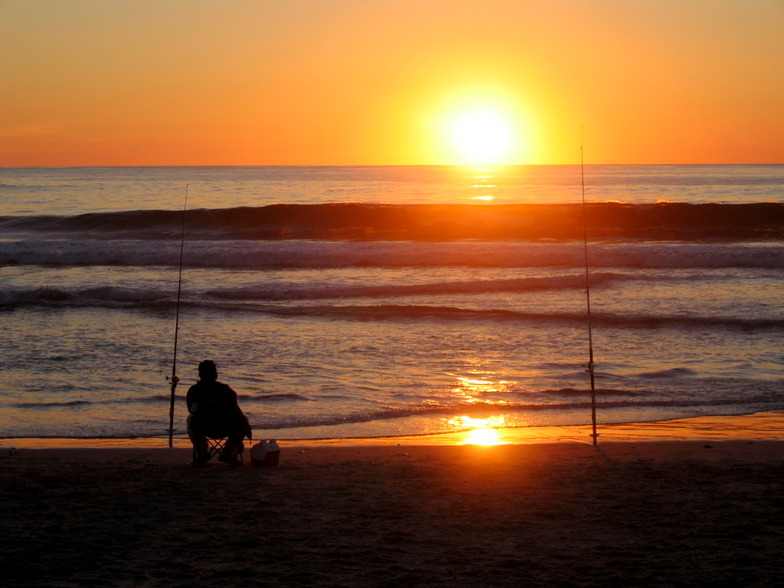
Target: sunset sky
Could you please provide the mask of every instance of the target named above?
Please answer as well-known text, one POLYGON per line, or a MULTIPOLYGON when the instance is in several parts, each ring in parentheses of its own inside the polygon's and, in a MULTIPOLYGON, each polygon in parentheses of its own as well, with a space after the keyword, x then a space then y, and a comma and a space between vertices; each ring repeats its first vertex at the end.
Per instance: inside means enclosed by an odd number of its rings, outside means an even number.
POLYGON ((338 165, 487 163, 556 164, 577 162, 582 131, 588 163, 784 163, 784 2, 780 0, 0 0, 0 165, 338 165))

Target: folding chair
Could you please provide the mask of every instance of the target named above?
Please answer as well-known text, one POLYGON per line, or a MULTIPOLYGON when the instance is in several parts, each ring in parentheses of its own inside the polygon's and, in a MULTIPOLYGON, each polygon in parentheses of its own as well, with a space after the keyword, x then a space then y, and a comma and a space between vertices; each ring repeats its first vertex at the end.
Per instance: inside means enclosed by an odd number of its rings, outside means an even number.
MULTIPOLYGON (((215 456, 221 454, 225 448, 228 438, 229 437, 211 437, 207 436, 207 452, 202 461, 198 461, 199 456, 195 445, 193 448, 193 463, 194 467, 198 466, 205 465, 215 456)), ((238 459, 240 464, 244 464, 243 456, 244 444, 240 443, 238 450, 238 459)))

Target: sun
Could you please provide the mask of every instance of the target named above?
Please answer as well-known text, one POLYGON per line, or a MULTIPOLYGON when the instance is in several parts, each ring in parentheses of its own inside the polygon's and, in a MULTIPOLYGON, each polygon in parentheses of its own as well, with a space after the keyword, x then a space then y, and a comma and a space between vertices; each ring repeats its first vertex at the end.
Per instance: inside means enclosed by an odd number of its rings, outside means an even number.
POLYGON ((434 102, 425 112, 423 119, 427 124, 422 129, 427 161, 438 164, 478 166, 512 165, 530 163, 534 150, 534 127, 529 106, 518 97, 507 92, 475 92, 451 94, 434 102))
POLYGON ((499 112, 488 109, 483 110, 479 109, 458 114, 450 124, 450 140, 461 162, 467 164, 491 164, 508 163, 514 144, 514 140, 511 121, 507 119, 499 112))
POLYGON ((515 88, 509 88, 501 85, 475 86, 466 85, 459 87, 450 85, 417 103, 417 107, 412 109, 412 129, 416 132, 408 142, 413 154, 420 164, 469 166, 473 167, 488 167, 531 164, 539 157, 541 133, 540 117, 536 115, 536 105, 531 96, 515 88))

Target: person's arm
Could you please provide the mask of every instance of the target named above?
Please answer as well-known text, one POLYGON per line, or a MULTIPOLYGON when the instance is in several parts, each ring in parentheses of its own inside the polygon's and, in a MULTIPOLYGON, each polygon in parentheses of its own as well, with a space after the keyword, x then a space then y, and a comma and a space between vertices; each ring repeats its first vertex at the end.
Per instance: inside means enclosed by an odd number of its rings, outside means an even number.
POLYGON ((252 430, 248 419, 241 409, 238 404, 238 396, 236 392, 229 387, 227 387, 233 401, 234 409, 238 425, 240 426, 244 436, 251 440, 252 440, 252 430))
POLYGON ((188 412, 192 414, 196 411, 195 390, 196 386, 191 386, 188 391, 186 395, 186 401, 188 412))
POLYGON ((228 403, 232 406, 238 408, 238 396, 236 392, 229 386, 224 384, 224 392, 228 403))

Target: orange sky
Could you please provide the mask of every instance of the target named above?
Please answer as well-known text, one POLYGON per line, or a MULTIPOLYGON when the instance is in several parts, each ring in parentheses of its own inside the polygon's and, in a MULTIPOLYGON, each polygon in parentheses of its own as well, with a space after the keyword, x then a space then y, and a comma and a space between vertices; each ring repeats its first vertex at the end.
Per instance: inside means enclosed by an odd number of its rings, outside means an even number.
POLYGON ((504 163, 576 163, 582 126, 588 163, 784 163, 784 3, 780 0, 27 0, 0 0, 0 165, 266 165, 444 164, 462 163, 447 129, 464 111, 479 108, 499 113, 507 122, 513 141, 504 163))

